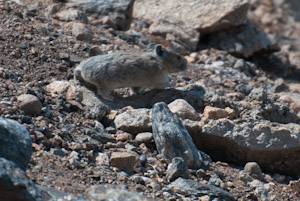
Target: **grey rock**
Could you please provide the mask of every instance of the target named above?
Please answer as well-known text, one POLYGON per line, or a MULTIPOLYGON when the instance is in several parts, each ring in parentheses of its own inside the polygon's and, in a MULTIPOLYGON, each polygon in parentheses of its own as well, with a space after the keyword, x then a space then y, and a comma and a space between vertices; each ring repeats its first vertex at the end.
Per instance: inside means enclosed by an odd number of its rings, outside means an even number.
POLYGON ((25 169, 26 168, 31 157, 32 151, 32 141, 29 132, 21 124, 14 120, 3 118, 0 117, 0 157, 3 157, 7 159, 15 162, 21 169, 25 169))
POLYGON ((159 153, 164 155, 166 158, 171 159, 177 156, 182 157, 190 168, 198 168, 202 165, 203 159, 203 155, 197 148, 193 142, 191 137, 186 129, 183 125, 179 118, 169 110, 168 106, 165 103, 161 102, 157 103, 153 106, 152 113, 152 128, 155 142, 157 149, 159 153))
POLYGON ((167 174, 166 176, 168 181, 171 182, 178 178, 179 177, 185 178, 189 178, 189 175, 188 168, 183 158, 180 157, 176 157, 172 159, 172 163, 170 163, 167 170, 167 174))
POLYGON ((107 16, 108 16, 111 21, 112 21, 114 26, 113 28, 120 30, 127 30, 129 29, 132 18, 132 13, 134 0, 112 0, 108 1, 104 0, 69 0, 67 4, 67 6, 71 6, 71 7, 80 9, 83 12, 88 16, 91 16, 97 18, 101 18, 107 16))
POLYGON ((126 132, 135 134, 141 132, 146 132, 151 131, 151 115, 150 117, 151 110, 142 108, 143 109, 134 109, 128 110, 116 116, 115 120, 114 121, 116 128, 122 130, 126 132))
POLYGON ((72 31, 73 37, 74 35, 77 40, 86 41, 92 41, 93 36, 90 30, 83 25, 84 24, 74 23, 72 27, 72 31))
POLYGON ((62 200, 66 197, 70 196, 70 194, 59 191, 53 188, 51 188, 43 186, 37 184, 35 185, 38 191, 40 197, 42 201, 47 201, 62 200))
POLYGON ((83 13, 76 9, 71 9, 73 8, 69 9, 62 10, 56 13, 53 17, 59 20, 64 21, 70 22, 71 21, 80 21, 86 24, 88 23, 87 16, 83 13))
POLYGON ((278 48, 272 44, 267 35, 261 30, 252 22, 248 21, 246 24, 238 27, 227 30, 223 30, 212 34, 208 37, 210 44, 220 49, 230 52, 230 53, 245 57, 249 57, 258 52, 264 52, 269 53, 278 51, 278 48), (226 38, 226 40, 223 39, 226 38))
POLYGON ((25 172, 22 170, 13 162, 0 157, 0 188, 1 200, 8 200, 29 201, 33 201, 40 200, 37 189, 36 188, 34 183, 27 178, 25 172))
POLYGON ((248 175, 252 175, 259 179, 259 177, 260 179, 262 175, 262 171, 258 164, 255 162, 248 162, 244 167, 244 172, 250 174, 248 175))
POLYGON ((39 99, 35 96, 30 94, 25 94, 18 96, 17 99, 19 102, 19 107, 26 113, 32 115, 37 115, 41 113, 42 109, 42 104, 39 99))
POLYGON ((211 197, 209 198, 217 198, 226 201, 231 201, 235 200, 233 195, 230 193, 218 187, 212 185, 204 184, 201 183, 193 180, 181 178, 179 178, 176 180, 167 186, 171 188, 175 191, 174 192, 188 196, 192 195, 198 197, 202 197, 200 196, 207 195, 211 197))

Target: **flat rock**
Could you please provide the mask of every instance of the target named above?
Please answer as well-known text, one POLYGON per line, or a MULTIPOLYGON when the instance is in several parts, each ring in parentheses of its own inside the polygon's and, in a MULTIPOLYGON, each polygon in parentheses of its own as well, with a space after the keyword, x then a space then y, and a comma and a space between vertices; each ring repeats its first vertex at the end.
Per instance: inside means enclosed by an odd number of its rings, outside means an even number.
POLYGON ((19 100, 19 105, 20 109, 21 109, 27 114, 33 115, 37 115, 41 113, 42 109, 42 104, 40 100, 35 96, 30 94, 24 94, 17 97, 18 102, 19 100))
POLYGON ((212 34, 208 37, 209 43, 219 49, 227 51, 232 54, 244 57, 249 57, 258 52, 263 52, 268 53, 275 52, 279 50, 276 46, 273 45, 267 35, 256 25, 249 21, 244 25, 226 30, 223 30, 212 34))
POLYGON ((133 8, 134 0, 112 0, 108 1, 104 0, 68 0, 67 6, 70 7, 77 8, 88 16, 91 16, 95 18, 101 18, 106 17, 108 16, 110 20, 113 24, 115 29, 120 30, 127 30, 129 29, 132 17, 132 12, 133 8))
POLYGON ((27 166, 31 157, 32 151, 32 143, 30 135, 26 128, 16 121, 11 119, 2 118, 0 117, 0 157, 2 157, 15 162, 21 169, 26 169, 27 166))
POLYGON ((266 120, 252 121, 234 121, 227 119, 220 119, 216 120, 213 120, 197 122, 191 122, 185 121, 193 139, 198 148, 209 154, 213 159, 217 160, 228 161, 241 164, 250 161, 254 161, 258 163, 261 168, 265 171, 275 172, 290 175, 298 175, 300 172, 299 167, 300 161, 296 154, 300 151, 300 125, 292 123, 287 124, 283 124, 272 122, 266 120))
POLYGON ((218 187, 211 185, 201 183, 190 179, 178 178, 176 180, 167 186, 174 190, 174 192, 184 195, 193 195, 197 197, 200 197, 205 195, 209 195, 211 199, 216 198, 226 201, 231 201, 235 200, 233 195, 230 193, 218 187))
POLYGON ((167 105, 169 107, 171 112, 175 114, 180 118, 183 119, 188 119, 193 120, 195 121, 200 120, 199 114, 196 111, 188 102, 183 99, 177 99, 174 101, 167 105))
POLYGON ((25 172, 18 167, 15 163, 4 158, 0 157, 0 188, 1 200, 7 200, 30 201, 34 201, 38 200, 38 192, 36 188, 34 183, 27 178, 25 172))
POLYGON ((155 142, 158 152, 163 155, 168 159, 172 159, 175 157, 182 157, 190 168, 195 168, 195 169, 199 168, 202 164, 204 159, 203 160, 204 155, 198 150, 188 132, 178 117, 170 111, 167 105, 163 102, 159 102, 154 105, 152 111, 152 128, 155 142))
POLYGON ((244 24, 246 23, 247 15, 249 4, 247 0, 234 0, 230 1, 222 0, 218 1, 202 0, 189 0, 183 1, 175 0, 171 3, 167 1, 159 0, 136 0, 134 5, 134 9, 133 13, 134 17, 138 18, 151 19, 154 23, 162 19, 180 22, 184 22, 185 26, 193 28, 198 30, 202 33, 206 33, 213 32, 224 29, 244 24))
POLYGON ((142 132, 147 132, 152 130, 151 127, 151 115, 150 117, 151 110, 142 108, 143 109, 131 109, 124 112, 116 116, 115 120, 114 121, 116 128, 124 131, 129 133, 136 134, 142 132))
POLYGON ((136 165, 139 158, 137 154, 131 151, 124 151, 122 152, 114 152, 111 154, 110 161, 110 165, 118 168, 121 170, 123 170, 129 172, 133 172, 134 168, 136 165))

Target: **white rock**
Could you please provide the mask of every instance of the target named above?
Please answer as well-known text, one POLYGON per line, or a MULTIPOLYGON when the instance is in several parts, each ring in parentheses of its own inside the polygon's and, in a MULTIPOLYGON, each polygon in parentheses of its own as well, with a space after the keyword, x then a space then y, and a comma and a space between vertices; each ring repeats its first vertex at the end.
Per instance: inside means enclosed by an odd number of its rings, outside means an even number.
POLYGON ((62 94, 66 92, 70 86, 70 83, 67 81, 53 81, 53 82, 49 84, 46 86, 46 90, 52 94, 62 94))
POLYGON ((182 119, 188 119, 193 120, 195 121, 200 120, 199 114, 196 111, 190 104, 183 99, 176 99, 175 101, 171 102, 168 106, 171 112, 176 114, 177 115, 182 119))
POLYGON ((116 128, 124 131, 130 133, 135 134, 140 132, 144 132, 151 131, 152 129, 151 117, 150 116, 151 110, 142 108, 143 109, 134 109, 128 110, 116 116, 115 120, 114 121, 116 128))

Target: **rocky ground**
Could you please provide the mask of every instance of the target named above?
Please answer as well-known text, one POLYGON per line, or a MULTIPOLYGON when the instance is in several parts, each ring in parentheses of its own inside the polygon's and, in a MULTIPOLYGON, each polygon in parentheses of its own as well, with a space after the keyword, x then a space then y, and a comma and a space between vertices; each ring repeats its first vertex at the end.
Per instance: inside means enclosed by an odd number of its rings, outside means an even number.
MULTIPOLYGON (((217 13, 224 12, 224 16, 204 14, 203 23, 198 26, 192 12, 187 12, 186 19, 176 19, 173 15, 177 0, 172 6, 168 5, 152 10, 143 8, 143 1, 113 1, 105 8, 86 5, 85 1, 36 0, 32 1, 22 0, 6 1, 0 0, 0 116, 18 121, 28 130, 32 143, 20 131, 22 148, 18 146, 10 146, 3 133, 14 133, 16 126, 6 127, 5 119, 0 119, 1 146, 0 151, 1 157, 14 161, 17 165, 1 158, 0 185, 9 201, 18 187, 7 187, 3 175, 7 174, 14 178, 20 175, 24 191, 33 196, 18 200, 45 200, 61 200, 107 200, 113 196, 116 200, 146 200, 151 198, 160 200, 300 200, 299 155, 300 147, 300 16, 300 6, 297 1, 289 0, 240 1, 236 6, 227 5, 225 1, 217 6, 211 5, 217 13), (73 81, 73 70, 83 60, 92 56, 116 51, 143 52, 149 42, 160 43, 184 55, 188 62, 188 70, 171 75, 176 87, 162 90, 148 89, 141 94, 130 95, 127 88, 114 91, 114 101, 105 101, 95 95, 93 89, 79 85, 73 81), (182 153, 198 153, 199 148, 200 156, 190 158, 182 153), (172 132, 177 139, 165 137, 172 132), (175 143, 167 147, 168 139, 175 143), (164 16, 159 13, 162 8, 164 16)), ((189 3, 179 3, 181 8, 187 8, 189 3)), ((15 137, 10 142, 18 143, 15 137)))

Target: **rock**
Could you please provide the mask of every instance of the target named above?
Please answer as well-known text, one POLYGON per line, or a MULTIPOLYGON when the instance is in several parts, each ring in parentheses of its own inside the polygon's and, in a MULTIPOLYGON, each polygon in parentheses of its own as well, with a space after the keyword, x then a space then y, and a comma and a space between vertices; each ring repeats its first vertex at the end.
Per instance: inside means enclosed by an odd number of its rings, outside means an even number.
POLYGON ((244 167, 244 172, 248 173, 249 175, 254 176, 254 177, 259 179, 259 177, 260 179, 262 175, 262 171, 258 164, 255 162, 248 162, 244 167))
POLYGON ((0 188, 1 200, 8 200, 29 201, 35 201, 39 199, 38 192, 36 188, 34 183, 27 178, 25 172, 18 167, 17 166, 14 162, 8 160, 0 157, 0 188))
POLYGON ((172 163, 170 163, 167 170, 167 174, 166 176, 168 181, 171 182, 180 177, 185 178, 189 178, 189 175, 188 168, 183 158, 179 157, 176 157, 172 159, 172 163))
POLYGON ((114 142, 115 144, 116 140, 111 134, 104 132, 95 132, 91 134, 91 136, 92 138, 97 140, 105 144, 105 143, 110 142, 114 142))
POLYGON ((83 12, 88 16, 89 16, 100 19, 108 16, 110 20, 113 24, 113 28, 117 29, 118 30, 127 30, 129 29, 132 18, 132 13, 134 0, 112 0, 108 1, 104 0, 69 0, 67 4, 68 7, 72 7, 80 9, 83 12))
POLYGON ((213 185, 218 187, 225 188, 225 184, 217 174, 213 174, 209 179, 208 183, 209 185, 213 185))
POLYGON ((238 27, 227 30, 220 31, 209 35, 208 40, 210 44, 219 49, 227 51, 232 54, 238 55, 246 58, 252 56, 254 53, 263 52, 269 53, 278 51, 278 48, 272 44, 266 34, 261 30, 252 22, 248 21, 246 24, 238 27), (223 39, 226 38, 226 40, 223 39))
POLYGON ((179 178, 175 180, 175 181, 168 185, 168 187, 172 188, 175 192, 186 196, 190 196, 192 195, 198 197, 200 197, 206 195, 210 196, 211 199, 217 198, 218 199, 226 201, 231 201, 235 200, 233 195, 230 193, 218 187, 211 185, 201 183, 190 179, 179 178))
POLYGON ((250 187, 255 188, 255 191, 254 191, 261 200, 264 201, 276 200, 276 196, 273 194, 272 187, 270 184, 264 184, 264 183, 260 181, 255 179, 256 180, 254 180, 248 184, 250 187))
POLYGON ((151 110, 150 109, 146 109, 142 108, 144 109, 134 109, 128 110, 116 116, 115 120, 114 121, 116 128, 124 131, 129 133, 136 134, 140 132, 146 132, 151 131, 151 119, 150 114, 151 110))
POLYGON ((68 89, 70 87, 70 83, 67 81, 54 81, 52 82, 46 86, 46 90, 52 94, 56 94, 61 95, 65 93, 68 89))
POLYGON ((66 95, 66 99, 69 100, 74 100, 80 102, 83 100, 83 94, 81 90, 77 87, 73 85, 70 85, 68 88, 66 95))
POLYGON ((256 161, 263 170, 266 171, 275 172, 288 175, 298 175, 300 172, 297 167, 300 165, 300 160, 296 157, 298 152, 300 149, 300 125, 291 123, 287 124, 281 124, 264 120, 257 121, 248 119, 248 122, 239 121, 234 121, 227 119, 220 119, 216 120, 203 121, 190 124, 193 128, 189 128, 192 137, 197 147, 210 155, 215 160, 219 160, 241 164, 250 161, 256 161), (199 131, 201 131, 201 135, 199 135, 199 131), (218 143, 221 139, 222 143, 218 143), (218 149, 214 148, 218 145, 218 149))
POLYGON ((235 118, 236 114, 234 110, 228 107, 224 108, 226 109, 219 108, 208 106, 207 105, 204 109, 203 116, 209 119, 213 119, 228 118, 230 119, 235 118))
POLYGON ((176 1, 172 1, 172 4, 166 1, 160 0, 161 1, 153 0, 136 0, 134 7, 133 15, 137 18, 150 19, 155 23, 161 20, 168 20, 180 22, 185 22, 185 26, 198 30, 202 33, 209 33, 241 25, 246 23, 247 16, 247 12, 249 7, 248 1, 244 0, 238 1, 240 0, 226 1, 224 0, 220 1, 198 0, 176 1))
POLYGON ((198 45, 200 36, 200 33, 196 30, 191 27, 187 27, 183 22, 169 20, 165 19, 158 19, 160 20, 154 22, 149 28, 149 32, 154 35, 165 37, 165 38, 171 45, 173 50, 178 53, 183 54, 187 54, 188 52, 195 51, 198 45))
POLYGON ((180 120, 176 115, 171 113, 171 112, 165 103, 161 102, 157 103, 153 106, 152 113, 152 128, 155 142, 158 152, 163 155, 168 159, 172 159, 175 157, 182 157, 190 168, 196 168, 194 169, 200 168, 203 162, 204 158, 204 154, 199 151, 193 142, 191 137, 184 126, 180 120))
POLYGON ((65 200, 64 198, 72 196, 70 194, 56 190, 56 189, 43 186, 37 184, 35 185, 40 195, 42 201, 47 200, 63 200, 61 201, 65 200))
POLYGON ((135 176, 135 175, 130 178, 137 183, 143 184, 144 185, 148 187, 151 187, 152 189, 157 191, 161 189, 160 185, 153 179, 149 178, 150 177, 140 176, 135 176))
POLYGON ((125 200, 138 201, 153 201, 153 199, 144 196, 136 192, 126 190, 126 189, 118 187, 119 188, 115 188, 111 186, 103 185, 94 185, 96 186, 92 186, 87 189, 86 189, 85 193, 80 196, 78 196, 78 199, 74 198, 74 200, 86 200, 97 201, 108 200, 121 201, 125 200))
POLYGON ((299 194, 300 192, 300 179, 299 179, 295 181, 290 181, 289 184, 289 186, 293 192, 299 194))
POLYGON ((171 112, 175 114, 182 119, 188 119, 193 120, 195 121, 200 120, 199 114, 196 111, 190 104, 183 99, 177 99, 174 101, 167 105, 169 107, 171 112))
POLYGON ((121 170, 123 170, 129 172, 133 172, 134 168, 137 164, 137 162, 139 159, 138 155, 135 153, 131 151, 124 151, 122 152, 114 152, 111 154, 110 161, 110 165, 118 168, 121 170))
POLYGON ((109 113, 111 109, 101 101, 99 99, 93 92, 85 87, 80 87, 80 91, 82 91, 83 95, 83 99, 81 103, 91 108, 91 113, 97 113, 97 116, 104 114, 103 110, 107 114, 109 113), (98 112, 96 112, 92 111, 93 110, 97 111, 98 112), (96 110, 100 110, 98 111, 96 110))
POLYGON ((76 9, 68 9, 60 11, 53 15, 53 18, 63 21, 70 22, 76 21, 78 20, 82 22, 87 23, 87 17, 81 12, 76 9))
POLYGON ((42 109, 42 104, 39 99, 35 96, 30 94, 24 94, 17 97, 18 102, 19 100, 19 105, 20 109, 21 109, 27 114, 33 115, 37 115, 41 113, 42 109))
POLYGON ((144 133, 140 133, 136 135, 135 140, 136 141, 140 143, 146 143, 146 144, 151 142, 153 139, 153 134, 149 132, 142 132, 144 133))
POLYGON ((103 153, 97 153, 96 160, 96 165, 101 166, 109 166, 109 156, 108 158, 107 154, 103 153))
POLYGON ((75 36, 76 39, 82 41, 92 41, 93 36, 91 32, 88 28, 86 28, 84 24, 78 23, 73 23, 72 30, 72 35, 75 36))
POLYGON ((125 142, 129 140, 132 140, 132 135, 128 133, 119 133, 121 134, 117 134, 116 141, 119 142, 120 141, 125 142))
POLYGON ((20 168, 24 170, 28 165, 32 152, 32 141, 29 132, 21 124, 14 120, 3 118, 0 117, 0 157, 3 157, 16 163, 20 168))

